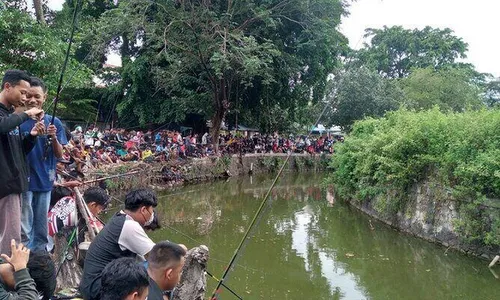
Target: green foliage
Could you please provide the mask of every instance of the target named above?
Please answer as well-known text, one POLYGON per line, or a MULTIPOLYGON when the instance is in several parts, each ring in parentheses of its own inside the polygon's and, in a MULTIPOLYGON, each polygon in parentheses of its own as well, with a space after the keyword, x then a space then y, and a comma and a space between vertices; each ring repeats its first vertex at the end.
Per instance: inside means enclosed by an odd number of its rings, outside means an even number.
POLYGON ((499 78, 495 80, 492 80, 486 84, 484 97, 485 99, 486 105, 490 107, 500 107, 500 78, 499 78))
MULTIPOLYGON (((25 70, 35 76, 42 78, 48 86, 49 91, 47 107, 55 95, 67 48, 68 26, 48 26, 40 24, 27 12, 13 8, 0 10, 0 73, 12 68, 25 70)), ((86 97, 78 98, 68 94, 66 89, 66 96, 72 100, 59 102, 57 115, 60 117, 79 118, 94 118, 96 111, 94 106, 95 100, 86 97)), ((65 88, 77 89, 87 86, 92 83, 93 71, 70 56, 65 79, 65 88), (71 81, 68 80, 71 75, 71 81)))
POLYGON ((361 63, 370 67, 376 70, 385 77, 390 78, 402 78, 408 76, 412 68, 425 68, 430 67, 434 69, 438 69, 445 66, 452 66, 457 65, 456 60, 465 58, 469 46, 460 38, 455 36, 450 28, 442 29, 438 29, 430 27, 426 27, 422 30, 416 29, 411 30, 398 26, 389 27, 385 26, 383 29, 366 29, 365 37, 372 39, 356 54, 361 63))
POLYGON ((269 172, 275 172, 279 170, 283 164, 285 160, 285 159, 281 157, 271 156, 267 156, 263 157, 259 157, 259 163, 269 172))
MULTIPOLYGON (((60 73, 64 60, 67 47, 67 36, 65 36, 58 30, 38 24, 28 13, 15 9, 0 10, 0 72, 13 68, 26 70, 32 74, 41 78, 46 82, 49 88, 49 97, 55 94, 60 73)), ((74 59, 69 60, 68 70, 78 70, 74 75, 70 86, 77 87, 81 87, 87 85, 90 81, 92 73, 89 69, 81 65, 74 59)))
POLYGON ((374 117, 378 117, 382 116, 388 111, 398 109, 403 98, 403 93, 394 81, 384 79, 375 72, 363 67, 350 70, 341 75, 338 84, 332 86, 332 94, 334 90, 336 94, 332 96, 332 108, 329 115, 330 123, 340 126, 348 130, 355 120, 359 120, 369 116, 374 117))
POLYGON ((346 11, 346 4, 341 0, 326 0, 307 2, 297 0, 287 1, 272 0, 268 1, 165 1, 128 0, 120 1, 118 6, 103 13, 100 19, 93 47, 98 53, 110 48, 120 51, 123 61, 119 85, 126 95, 118 102, 118 111, 128 125, 144 124, 148 122, 160 123, 168 120, 181 121, 187 113, 196 113, 211 119, 215 128, 227 114, 239 114, 240 123, 264 128, 268 131, 286 126, 291 123, 272 121, 294 119, 298 109, 308 102, 312 91, 314 101, 323 97, 327 75, 336 67, 338 54, 348 41, 337 30, 341 17, 346 11))
POLYGON ((430 67, 425 69, 416 69, 406 78, 402 79, 400 83, 405 95, 404 106, 411 109, 430 109, 437 105, 442 111, 453 111, 460 112, 469 109, 477 109, 483 106, 483 101, 481 97, 481 88, 474 82, 472 82, 471 74, 466 70, 458 68, 445 68, 436 71, 430 67))
POLYGON ((499 233, 498 217, 486 222, 476 219, 475 213, 477 205, 483 203, 485 198, 500 199, 500 121, 500 111, 496 110, 471 111, 463 113, 444 113, 435 108, 429 111, 415 112, 404 110, 389 113, 382 119, 368 119, 356 123, 350 135, 343 144, 336 148, 336 154, 332 161, 332 166, 335 170, 332 176, 340 196, 359 201, 367 201, 377 198, 380 210, 388 212, 403 211, 410 192, 415 183, 425 180, 435 180, 451 192, 456 200, 473 203, 464 206, 460 213, 463 224, 456 226, 467 240, 480 240, 484 243, 499 245, 498 240, 499 233), (471 222, 465 221, 469 219, 477 221, 471 222))

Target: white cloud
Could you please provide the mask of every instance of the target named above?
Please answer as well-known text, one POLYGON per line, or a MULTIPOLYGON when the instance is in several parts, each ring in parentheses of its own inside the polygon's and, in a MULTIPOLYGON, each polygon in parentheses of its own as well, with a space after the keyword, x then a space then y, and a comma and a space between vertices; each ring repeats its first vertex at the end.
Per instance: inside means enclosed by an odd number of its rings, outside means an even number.
POLYGON ((63 5, 65 1, 66 0, 49 0, 47 4, 49 8, 53 9, 54 10, 61 10, 63 5))
POLYGON ((467 0, 357 0, 350 8, 351 15, 342 21, 342 31, 349 39, 351 47, 359 48, 363 45, 361 39, 367 27, 380 28, 385 25, 389 26, 400 25, 406 28, 422 28, 428 25, 434 27, 443 28, 447 27, 453 30, 457 36, 461 37, 469 44, 468 61, 476 66, 478 71, 491 73, 498 77, 500 76, 500 41, 494 33, 496 28, 500 28, 500 19, 497 15, 500 11, 500 0, 477 0, 473 1, 467 0))

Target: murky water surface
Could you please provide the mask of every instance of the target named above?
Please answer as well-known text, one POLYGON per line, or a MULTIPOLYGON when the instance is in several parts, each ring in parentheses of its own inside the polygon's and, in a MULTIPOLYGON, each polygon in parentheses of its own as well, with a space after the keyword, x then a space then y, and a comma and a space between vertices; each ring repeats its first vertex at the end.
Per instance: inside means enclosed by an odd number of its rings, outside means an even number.
MULTIPOLYGON (((487 267, 487 262, 460 254, 442 247, 400 233, 366 216, 333 198, 331 194, 321 188, 322 174, 287 174, 279 183, 272 195, 272 200, 254 235, 248 243, 226 283, 245 299, 500 299, 500 280, 496 279, 487 267)), ((272 181, 272 175, 232 179, 226 182, 218 182, 181 188, 161 195, 159 210, 164 223, 169 226, 150 234, 155 241, 166 239, 183 243, 190 247, 200 244, 208 245, 212 254, 208 269, 213 275, 220 276, 223 272, 272 181)), ((237 299, 224 289, 220 299, 237 299)), ((215 286, 216 282, 208 277, 209 295, 215 286)), ((500 274, 500 267, 495 270, 500 274)))

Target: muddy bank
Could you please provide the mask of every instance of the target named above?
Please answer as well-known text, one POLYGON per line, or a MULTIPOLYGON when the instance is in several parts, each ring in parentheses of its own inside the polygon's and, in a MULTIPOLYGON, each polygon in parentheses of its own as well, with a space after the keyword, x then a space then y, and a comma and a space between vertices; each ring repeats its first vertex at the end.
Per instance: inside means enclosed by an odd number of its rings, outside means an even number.
MULTIPOLYGON (((130 189, 138 187, 150 187, 161 190, 176 186, 204 182, 236 176, 277 172, 286 159, 287 154, 252 154, 241 156, 237 155, 220 157, 192 158, 161 163, 155 162, 150 163, 142 162, 130 162, 117 165, 108 165, 88 174, 89 179, 95 179, 100 177, 137 171, 138 173, 132 176, 105 180, 106 188, 113 194, 120 194, 130 189)), ((313 171, 322 171, 327 169, 331 155, 292 154, 285 170, 290 172, 313 171)))

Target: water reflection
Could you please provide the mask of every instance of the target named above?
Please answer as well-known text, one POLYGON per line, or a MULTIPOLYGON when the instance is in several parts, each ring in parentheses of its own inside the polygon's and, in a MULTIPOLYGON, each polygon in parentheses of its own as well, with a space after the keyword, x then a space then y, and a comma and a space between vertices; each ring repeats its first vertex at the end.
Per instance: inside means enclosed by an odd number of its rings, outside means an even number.
POLYGON ((309 206, 305 206, 302 211, 295 213, 295 227, 292 234, 292 248, 298 253, 296 254, 304 259, 306 272, 311 272, 310 267, 310 258, 314 255, 314 263, 319 263, 321 270, 321 274, 327 281, 330 287, 330 292, 337 298, 341 296, 350 299, 365 299, 363 289, 358 286, 354 275, 346 271, 342 263, 337 262, 334 256, 330 256, 320 249, 311 230, 318 227, 313 214, 313 209, 309 206))
MULTIPOLYGON (((320 188, 321 175, 289 175, 281 180, 273 193, 265 214, 229 277, 228 284, 246 299, 462 299, 500 299, 499 281, 487 270, 485 262, 458 254, 415 238, 403 235, 365 216, 334 198, 333 190, 320 188)), ((190 247, 203 242, 211 248, 210 272, 220 276, 248 226, 272 180, 271 176, 254 176, 251 182, 249 177, 223 182, 219 182, 178 189, 163 195, 158 209, 165 225, 169 226, 152 234, 154 240, 168 239, 185 243, 190 247)), ((229 293, 223 293, 221 299, 234 299, 229 293)), ((209 280, 209 290, 215 286, 215 282, 209 280)))

